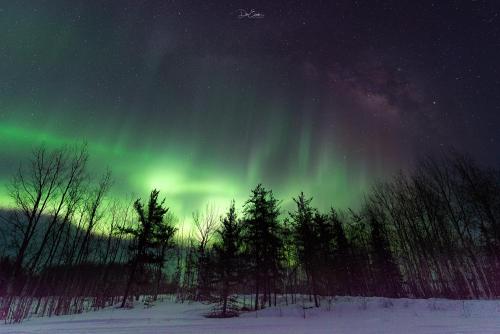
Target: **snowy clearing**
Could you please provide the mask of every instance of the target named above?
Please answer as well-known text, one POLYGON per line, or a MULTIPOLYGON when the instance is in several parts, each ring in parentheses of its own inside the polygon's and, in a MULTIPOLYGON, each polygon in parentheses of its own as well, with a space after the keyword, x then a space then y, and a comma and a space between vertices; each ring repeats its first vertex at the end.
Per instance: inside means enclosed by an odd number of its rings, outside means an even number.
POLYGON ((407 334, 420 333, 447 333, 451 334, 476 333, 500 333, 500 301, 459 301, 439 299, 422 300, 350 297, 338 297, 329 308, 327 300, 323 300, 323 307, 319 309, 303 309, 302 304, 265 309, 258 312, 250 312, 243 314, 238 318, 222 319, 209 319, 202 316, 210 310, 212 306, 195 303, 177 303, 170 301, 159 302, 151 308, 144 308, 140 303, 133 309, 117 309, 111 308, 95 312, 57 317, 30 319, 19 325, 0 325, 0 333, 118 333, 122 334, 157 333, 201 333, 205 334, 216 333, 271 333, 275 334, 316 333, 403 333, 407 334))

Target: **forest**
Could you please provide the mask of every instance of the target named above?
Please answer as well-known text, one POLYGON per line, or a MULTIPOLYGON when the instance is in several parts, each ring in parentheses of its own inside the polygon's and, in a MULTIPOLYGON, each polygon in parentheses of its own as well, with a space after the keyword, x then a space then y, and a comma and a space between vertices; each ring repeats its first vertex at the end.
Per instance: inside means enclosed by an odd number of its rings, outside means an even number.
POLYGON ((250 190, 247 201, 239 208, 231 201, 221 217, 211 205, 200 211, 194 209, 192 228, 187 232, 180 229, 163 193, 153 188, 148 198, 125 203, 112 198, 110 192, 113 182, 111 170, 98 178, 89 174, 89 155, 86 145, 50 150, 42 146, 34 150, 29 161, 24 160, 6 188, 13 206, 3 206, 0 216, 0 318, 7 323, 17 323, 32 315, 43 316, 71 314, 113 306, 125 308, 132 307, 132 301, 141 297, 145 303, 153 303, 160 295, 173 294, 178 302, 199 301, 214 304, 212 317, 232 317, 245 310, 258 310, 275 304, 278 298, 297 304, 297 295, 307 295, 317 308, 327 296, 373 296, 418 298, 441 297, 456 299, 490 299, 500 296, 500 171, 481 166, 468 156, 455 152, 421 158, 412 170, 375 183, 360 201, 358 209, 336 209, 333 198, 330 210, 322 211, 315 207, 313 198, 303 193, 296 194, 293 210, 285 210, 272 190, 261 184, 250 190), (247 296, 243 305, 236 298, 240 295, 247 296))

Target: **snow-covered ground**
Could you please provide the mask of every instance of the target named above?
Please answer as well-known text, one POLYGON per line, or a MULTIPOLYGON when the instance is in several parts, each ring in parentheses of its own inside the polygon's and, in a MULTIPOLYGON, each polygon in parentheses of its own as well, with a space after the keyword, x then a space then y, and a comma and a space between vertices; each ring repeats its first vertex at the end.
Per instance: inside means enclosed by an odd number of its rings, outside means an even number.
POLYGON ((500 301, 455 301, 439 299, 421 300, 348 297, 338 297, 329 308, 327 300, 323 300, 323 307, 319 309, 303 309, 302 304, 265 309, 258 312, 250 312, 243 314, 238 318, 222 319, 210 319, 202 316, 210 310, 210 306, 197 303, 177 303, 170 301, 158 302, 152 308, 144 308, 140 303, 133 309, 118 309, 110 308, 96 312, 56 317, 31 319, 17 325, 0 325, 0 333, 117 333, 121 334, 160 333, 200 333, 204 334, 247 333, 255 334, 260 333, 286 334, 303 333, 381 333, 385 334, 400 333, 406 334, 423 333, 445 333, 449 334, 478 333, 500 333, 500 301))

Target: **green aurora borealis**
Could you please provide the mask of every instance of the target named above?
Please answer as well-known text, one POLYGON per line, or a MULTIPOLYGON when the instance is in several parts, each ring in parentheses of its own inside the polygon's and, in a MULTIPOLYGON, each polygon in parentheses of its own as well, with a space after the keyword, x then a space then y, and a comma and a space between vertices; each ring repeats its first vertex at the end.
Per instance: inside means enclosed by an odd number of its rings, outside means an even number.
MULTIPOLYGON (((90 164, 95 175, 104 171, 108 165, 112 171, 114 182, 111 195, 126 200, 140 196, 144 196, 153 188, 161 189, 174 213, 180 218, 190 220, 191 213, 195 210, 202 210, 206 204, 213 204, 222 209, 234 198, 239 204, 243 204, 251 188, 259 182, 263 182, 273 188, 285 205, 302 189, 326 201, 315 201, 325 209, 334 202, 341 207, 353 205, 367 185, 367 181, 360 170, 356 176, 348 170, 349 166, 341 160, 335 162, 331 154, 325 155, 322 161, 311 174, 308 168, 307 152, 297 150, 300 158, 295 171, 287 173, 286 177, 293 177, 293 182, 275 182, 270 178, 265 179, 265 159, 276 153, 271 146, 252 150, 252 157, 244 164, 234 161, 224 155, 196 145, 178 145, 153 145, 149 142, 140 149, 141 141, 131 143, 126 140, 118 142, 109 137, 101 140, 89 139, 83 134, 77 138, 87 138, 91 159, 90 164), (335 173, 330 169, 335 165, 335 173)), ((33 147, 43 143, 49 148, 57 148, 78 143, 73 136, 49 127, 43 130, 20 126, 14 121, 0 125, 1 149, 8 161, 16 161, 11 165, 3 164, 1 204, 8 206, 9 201, 5 185, 17 166, 17 162, 28 157, 33 147)))
MULTIPOLYGON (((260 183, 273 190, 285 209, 300 191, 314 197, 314 204, 325 211, 330 207, 356 207, 374 180, 385 177, 409 165, 416 154, 453 142, 456 138, 454 131, 439 124, 451 124, 442 112, 448 100, 439 85, 429 86, 429 75, 422 70, 425 60, 404 56, 426 54, 417 50, 411 54, 409 44, 383 25, 364 30, 356 20, 366 20, 368 25, 384 21, 347 10, 348 20, 333 20, 327 10, 317 8, 309 12, 299 9, 283 12, 284 4, 262 4, 266 17, 261 20, 239 20, 233 13, 242 3, 204 2, 198 6, 188 2, 163 1, 137 2, 52 1, 48 2, 18 1, 0 5, 0 205, 10 206, 5 186, 21 161, 26 161, 32 148, 43 143, 51 149, 86 141, 89 147, 91 172, 96 176, 110 167, 114 182, 110 196, 126 200, 145 196, 154 188, 158 188, 177 217, 189 221, 192 212, 212 203, 224 210, 232 198, 240 208, 254 186, 260 183)), ((416 48, 429 34, 415 36, 410 48, 416 48)), ((492 137, 489 128, 480 133, 492 137)))

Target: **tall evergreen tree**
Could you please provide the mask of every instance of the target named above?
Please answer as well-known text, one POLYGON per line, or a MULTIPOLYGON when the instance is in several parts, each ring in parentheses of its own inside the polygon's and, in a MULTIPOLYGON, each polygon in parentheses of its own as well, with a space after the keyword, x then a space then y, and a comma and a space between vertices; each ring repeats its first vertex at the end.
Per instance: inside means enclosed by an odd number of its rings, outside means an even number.
POLYGON ((320 268, 320 264, 318 258, 318 253, 319 239, 318 230, 313 222, 315 211, 311 206, 312 198, 307 199, 302 191, 298 197, 293 199, 297 207, 295 211, 289 213, 293 228, 293 237, 295 242, 298 259, 306 275, 311 290, 311 294, 314 296, 315 306, 319 308, 318 293, 318 276, 320 268))
POLYGON ((335 269, 333 263, 333 248, 334 236, 331 221, 328 217, 328 215, 315 211, 312 221, 316 235, 316 248, 315 257, 317 272, 317 280, 318 290, 322 287, 322 292, 332 294, 335 281, 335 269))
POLYGON ((128 297, 131 289, 140 274, 144 274, 147 264, 154 264, 163 266, 165 252, 161 249, 170 244, 176 229, 164 221, 164 217, 169 209, 164 207, 164 199, 161 203, 158 200, 159 191, 153 190, 150 195, 147 208, 145 208, 139 199, 135 201, 134 207, 138 215, 138 226, 130 228, 124 228, 123 232, 132 236, 133 240, 129 248, 132 254, 127 282, 122 301, 121 307, 125 306, 128 297))
POLYGON ((250 199, 244 204, 244 211, 245 217, 242 231, 245 251, 247 256, 249 267, 249 271, 253 278, 255 286, 255 309, 258 309, 259 297, 261 292, 263 292, 263 296, 262 305, 267 301, 271 304, 271 291, 277 289, 277 283, 280 278, 282 254, 282 240, 280 236, 281 231, 278 219, 279 215, 279 202, 274 196, 271 190, 266 190, 260 183, 256 188, 252 190, 250 199))
POLYGON ((219 286, 219 304, 221 317, 226 317, 235 315, 233 308, 231 304, 232 299, 230 298, 234 288, 239 281, 241 264, 241 226, 237 219, 235 205, 233 200, 225 217, 221 218, 221 225, 217 232, 219 240, 214 247, 215 254, 214 261, 214 266, 216 273, 215 279, 219 286))

